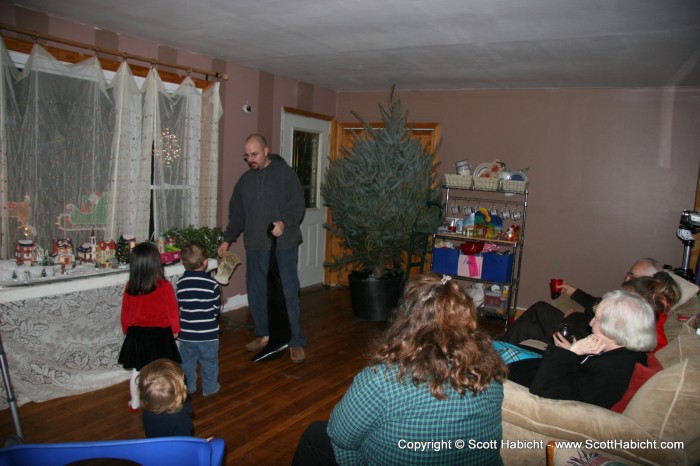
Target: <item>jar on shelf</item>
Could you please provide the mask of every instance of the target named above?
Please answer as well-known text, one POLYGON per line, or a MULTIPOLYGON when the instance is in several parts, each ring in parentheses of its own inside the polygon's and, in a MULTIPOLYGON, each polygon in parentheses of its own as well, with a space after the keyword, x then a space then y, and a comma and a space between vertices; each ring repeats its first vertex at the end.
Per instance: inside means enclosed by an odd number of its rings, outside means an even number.
POLYGON ((455 166, 456 168, 456 173, 459 175, 471 175, 471 168, 469 163, 468 160, 463 160, 456 162, 455 166))

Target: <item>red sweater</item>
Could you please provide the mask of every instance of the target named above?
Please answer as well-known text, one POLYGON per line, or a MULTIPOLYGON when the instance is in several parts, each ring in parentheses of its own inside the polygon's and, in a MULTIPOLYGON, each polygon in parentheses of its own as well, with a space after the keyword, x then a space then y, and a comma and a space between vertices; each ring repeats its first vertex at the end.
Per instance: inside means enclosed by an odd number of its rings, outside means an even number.
POLYGON ((125 291, 123 295, 121 315, 121 321, 123 332, 126 333, 129 327, 133 326, 152 327, 170 327, 173 334, 180 332, 179 309, 175 293, 171 284, 166 280, 159 280, 156 289, 152 292, 148 294, 135 296, 130 295, 125 291))
POLYGON ((651 352, 655 352, 662 348, 668 344, 667 338, 665 334, 664 325, 667 320, 668 316, 666 313, 658 313, 657 316, 656 330, 657 338, 657 347, 651 352))

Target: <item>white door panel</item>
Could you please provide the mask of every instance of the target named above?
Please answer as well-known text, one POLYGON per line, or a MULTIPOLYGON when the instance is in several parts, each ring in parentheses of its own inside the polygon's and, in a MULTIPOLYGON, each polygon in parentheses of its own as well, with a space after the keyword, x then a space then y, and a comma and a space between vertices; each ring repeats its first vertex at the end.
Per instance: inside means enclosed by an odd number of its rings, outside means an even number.
POLYGON ((299 252, 299 276, 301 288, 322 283, 324 275, 323 262, 325 258, 325 246, 326 234, 323 224, 326 220, 326 210, 320 195, 320 184, 326 168, 329 154, 330 140, 330 122, 325 120, 307 117, 282 111, 281 155, 300 175, 307 199, 307 209, 301 228, 303 239, 299 252), (312 142, 303 150, 299 150, 300 140, 308 140, 312 142), (309 160, 310 156, 316 160, 309 160))

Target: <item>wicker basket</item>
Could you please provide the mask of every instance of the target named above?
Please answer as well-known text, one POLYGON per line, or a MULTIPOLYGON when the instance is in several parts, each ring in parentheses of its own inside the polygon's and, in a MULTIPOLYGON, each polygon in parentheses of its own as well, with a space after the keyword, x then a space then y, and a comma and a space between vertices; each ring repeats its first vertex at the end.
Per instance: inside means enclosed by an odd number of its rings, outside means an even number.
POLYGON ((471 188, 472 186, 473 176, 469 175, 445 174, 445 185, 449 187, 466 188, 471 188))
POLYGON ((478 177, 474 179, 474 185, 476 189, 490 191, 497 191, 499 186, 500 178, 494 178, 478 177))
POLYGON ((502 191, 507 192, 520 193, 524 193, 528 186, 528 181, 502 180, 502 191))

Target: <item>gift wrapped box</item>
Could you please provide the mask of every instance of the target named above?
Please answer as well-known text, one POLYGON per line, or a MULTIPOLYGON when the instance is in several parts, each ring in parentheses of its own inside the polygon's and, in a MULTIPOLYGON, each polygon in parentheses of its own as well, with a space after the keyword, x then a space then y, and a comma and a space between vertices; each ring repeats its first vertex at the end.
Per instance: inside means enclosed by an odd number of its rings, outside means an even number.
POLYGON ((459 259, 457 273, 460 276, 478 279, 482 278, 483 261, 483 257, 481 254, 471 255, 459 254, 459 259))

